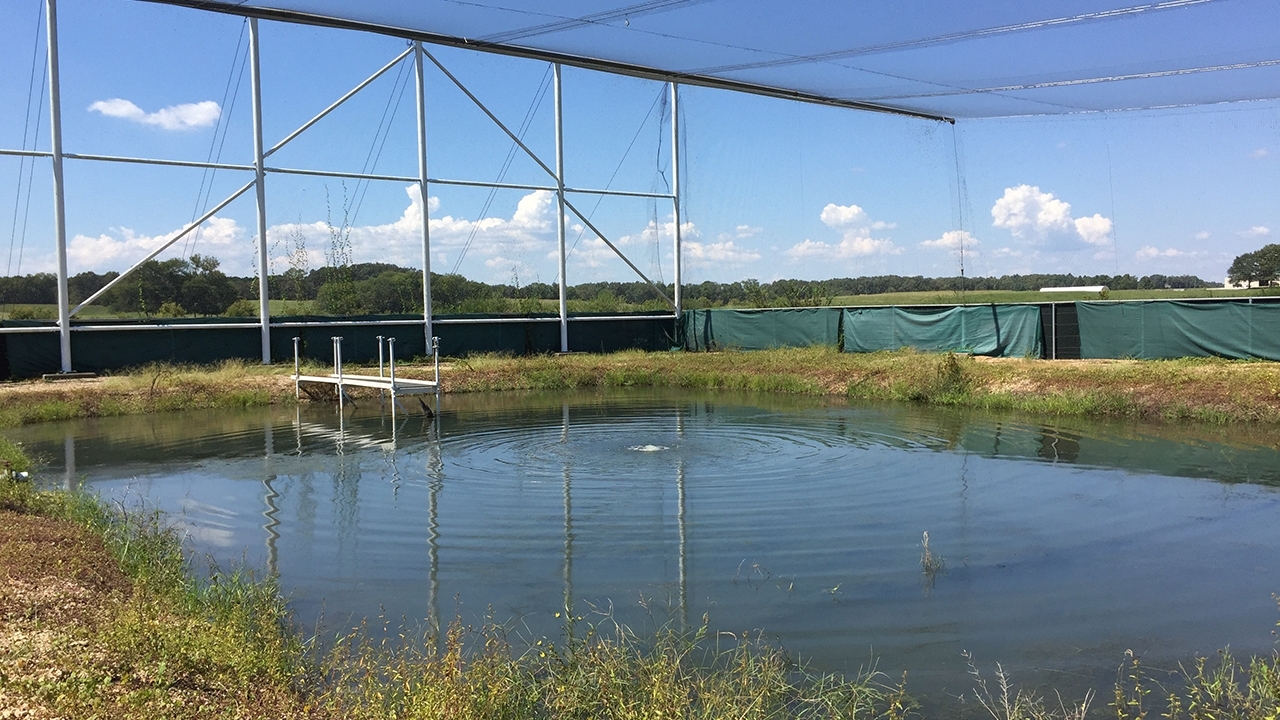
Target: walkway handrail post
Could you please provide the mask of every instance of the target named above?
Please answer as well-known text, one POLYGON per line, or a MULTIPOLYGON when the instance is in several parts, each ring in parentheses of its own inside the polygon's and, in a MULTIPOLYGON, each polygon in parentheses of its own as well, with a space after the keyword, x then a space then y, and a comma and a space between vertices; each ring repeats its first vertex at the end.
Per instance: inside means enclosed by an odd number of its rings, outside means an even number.
POLYGON ((294 366, 295 398, 300 400, 300 384, 299 380, 300 374, 300 337, 294 336, 292 339, 293 344, 294 366))
POLYGON ((387 340, 390 379, 392 398, 394 403, 396 388, 396 380, 395 363, 394 348, 395 338, 390 336, 387 340))
POLYGON ((331 337, 333 345, 333 353, 334 375, 340 379, 342 378, 342 366, 341 345, 342 337, 338 336, 331 337))
POLYGON ((438 396, 439 390, 439 382, 440 378, 439 369, 439 338, 433 336, 431 339, 431 348, 433 353, 434 373, 434 381, 436 385, 436 391, 438 396))
POLYGON ((384 350, 383 343, 386 338, 382 335, 378 335, 376 338, 378 346, 379 377, 384 377, 384 350))

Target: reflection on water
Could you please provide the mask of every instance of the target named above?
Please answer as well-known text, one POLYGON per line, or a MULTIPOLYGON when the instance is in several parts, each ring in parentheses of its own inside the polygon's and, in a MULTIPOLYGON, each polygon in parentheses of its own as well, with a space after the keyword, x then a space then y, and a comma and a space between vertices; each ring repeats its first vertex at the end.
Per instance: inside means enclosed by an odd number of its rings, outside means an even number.
POLYGON ((44 477, 68 484, 84 482, 112 498, 145 498, 180 517, 197 551, 264 564, 278 573, 299 619, 337 625, 378 615, 437 626, 459 616, 470 622, 491 614, 529 636, 558 634, 557 610, 611 609, 618 619, 641 628, 668 621, 684 628, 707 613, 714 630, 758 629, 822 669, 855 669, 875 655, 890 676, 911 669, 910 687, 937 698, 967 689, 963 650, 987 666, 999 660, 1019 680, 1069 689, 1107 682, 1127 648, 1159 667, 1230 644, 1239 652, 1270 652, 1277 611, 1270 593, 1280 590, 1277 436, 1266 430, 1078 422, 1039 423, 1016 417, 894 406, 863 406, 800 398, 654 392, 611 393, 447 396, 437 419, 385 415, 370 407, 341 416, 331 407, 190 413, 102 419, 23 428, 17 437, 49 462, 44 477), (920 538, 925 531, 946 569, 932 578, 922 574, 920 538))

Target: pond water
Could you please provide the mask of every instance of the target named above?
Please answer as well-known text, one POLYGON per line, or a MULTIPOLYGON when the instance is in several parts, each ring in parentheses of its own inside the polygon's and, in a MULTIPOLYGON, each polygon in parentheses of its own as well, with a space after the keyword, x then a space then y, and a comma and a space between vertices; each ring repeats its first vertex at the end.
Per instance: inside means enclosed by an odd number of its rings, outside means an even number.
POLYGON ((276 570, 300 622, 334 627, 381 615, 414 623, 493 617, 530 638, 562 632, 554 613, 570 603, 580 615, 611 607, 616 617, 642 632, 664 622, 734 632, 758 630, 819 669, 853 671, 872 660, 892 678, 909 669, 908 689, 936 701, 971 689, 964 650, 988 673, 999 661, 1019 684, 1107 690, 1127 648, 1158 669, 1228 645, 1238 654, 1272 653, 1280 587, 1280 434, 1255 429, 1038 421, 1017 416, 758 395, 612 391, 607 393, 446 395, 438 419, 390 417, 371 399, 342 417, 330 406, 162 414, 31 426, 11 433, 45 462, 44 476, 90 487, 108 498, 158 505, 184 524, 194 550, 225 562, 244 561, 276 570), (921 565, 923 532, 944 569, 929 576, 921 565))

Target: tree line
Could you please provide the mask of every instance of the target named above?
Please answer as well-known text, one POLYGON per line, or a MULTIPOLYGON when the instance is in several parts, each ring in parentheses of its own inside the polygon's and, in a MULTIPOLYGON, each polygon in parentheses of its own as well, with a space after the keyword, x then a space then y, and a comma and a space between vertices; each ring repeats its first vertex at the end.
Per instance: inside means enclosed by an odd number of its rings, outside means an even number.
POLYGON ((1252 283, 1259 286, 1268 286, 1274 284, 1280 277, 1280 244, 1269 244, 1256 251, 1245 253, 1235 258, 1228 271, 1228 279, 1234 283, 1252 283))
MULTIPOLYGON (((1037 290, 1042 287, 1104 285, 1113 290, 1211 287, 1215 285, 1194 276, 1031 274, 994 277, 941 277, 885 275, 815 281, 788 279, 765 283, 752 279, 726 283, 710 281, 683 286, 683 295, 688 307, 746 306, 747 307, 829 305, 836 296, 865 295, 898 292, 948 292, 1004 290, 1037 290)), ((193 254, 190 259, 151 260, 116 285, 97 302, 115 311, 149 316, 202 315, 257 316, 257 278, 228 276, 221 272, 217 258, 193 254)), ((302 271, 296 268, 270 277, 269 296, 277 300, 312 301, 315 313, 329 315, 420 313, 423 308, 421 271, 385 263, 364 263, 302 271)), ((558 287, 547 283, 487 284, 457 274, 432 274, 433 309, 437 313, 537 312, 546 308, 542 301, 558 299, 558 287)), ((614 311, 625 308, 660 309, 667 307, 647 282, 586 282, 567 288, 568 299, 585 310, 614 311)), ((48 272, 33 275, 0 277, 0 304, 56 304, 56 277, 48 272)), ((68 278, 71 303, 79 303, 117 277, 118 273, 82 273, 68 278)), ((1271 280, 1280 268, 1280 246, 1272 245, 1276 250, 1271 280)), ((674 288, 668 284, 662 290, 671 297, 674 288)))

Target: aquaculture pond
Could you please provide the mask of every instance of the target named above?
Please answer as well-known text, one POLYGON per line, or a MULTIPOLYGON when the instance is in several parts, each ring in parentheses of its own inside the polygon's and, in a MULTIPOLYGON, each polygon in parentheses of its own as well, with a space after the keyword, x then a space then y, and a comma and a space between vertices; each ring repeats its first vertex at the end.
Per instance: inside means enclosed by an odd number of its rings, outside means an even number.
POLYGON ((331 406, 160 414, 31 426, 11 433, 45 463, 45 479, 84 485, 112 500, 157 505, 185 527, 193 550, 224 563, 244 561, 277 571, 299 622, 334 633, 366 616, 409 626, 492 617, 521 638, 559 637, 565 605, 598 622, 607 613, 642 633, 664 623, 738 633, 755 630, 820 670, 854 671, 871 663, 895 679, 908 670, 908 690, 937 701, 972 689, 965 652, 988 674, 999 661, 1017 683, 1080 692, 1089 686, 1108 691, 1127 649, 1158 670, 1229 645, 1238 656, 1273 652, 1280 576, 1280 433, 1256 429, 1035 420, 1026 417, 776 396, 646 391, 579 394, 480 394, 443 397, 438 417, 391 415, 375 396, 340 414, 331 406), (922 566, 923 533, 936 564, 922 566))

